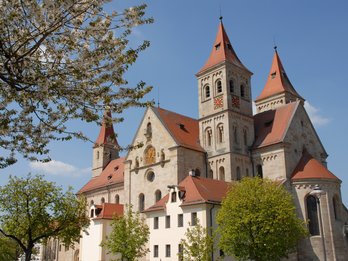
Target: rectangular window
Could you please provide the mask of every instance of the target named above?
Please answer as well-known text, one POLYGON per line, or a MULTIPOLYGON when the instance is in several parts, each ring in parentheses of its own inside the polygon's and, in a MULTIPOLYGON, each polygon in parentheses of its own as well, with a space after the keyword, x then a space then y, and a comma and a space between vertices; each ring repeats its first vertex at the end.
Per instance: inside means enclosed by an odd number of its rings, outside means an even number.
POLYGON ((171 249, 170 245, 166 245, 166 252, 165 250, 166 255, 164 256, 169 257, 171 256, 171 249))
POLYGON ((197 212, 192 212, 191 215, 191 226, 195 226, 197 223, 197 212))
POLYGON ((165 224, 165 228, 170 228, 170 216, 166 216, 165 224))
POLYGON ((154 245, 153 253, 153 257, 158 257, 159 255, 159 249, 158 245, 154 245))
POLYGON ((159 217, 154 217, 154 229, 158 229, 159 227, 159 217))
POLYGON ((178 214, 178 227, 183 227, 183 214, 178 214))

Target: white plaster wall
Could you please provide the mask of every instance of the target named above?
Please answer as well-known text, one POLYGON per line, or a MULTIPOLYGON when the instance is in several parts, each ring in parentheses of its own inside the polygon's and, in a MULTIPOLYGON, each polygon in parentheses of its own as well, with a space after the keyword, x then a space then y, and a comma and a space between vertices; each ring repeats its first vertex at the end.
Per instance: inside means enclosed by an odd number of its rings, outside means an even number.
POLYGON ((103 237, 103 226, 101 221, 99 220, 91 220, 91 221, 90 225, 88 229, 86 229, 87 233, 86 232, 82 232, 81 246, 80 259, 82 261, 101 261, 102 259, 102 248, 99 246, 102 241, 103 237))

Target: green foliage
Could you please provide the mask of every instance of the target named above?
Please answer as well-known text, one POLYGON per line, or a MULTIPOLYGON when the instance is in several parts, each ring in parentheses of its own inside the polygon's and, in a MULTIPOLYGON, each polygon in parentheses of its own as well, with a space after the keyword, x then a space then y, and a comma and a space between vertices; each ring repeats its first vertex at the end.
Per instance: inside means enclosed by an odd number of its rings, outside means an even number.
POLYGON ((30 260, 34 245, 36 243, 42 242, 51 237, 57 237, 66 245, 71 245, 75 242, 79 241, 81 229, 89 226, 89 220, 86 214, 86 200, 83 198, 77 198, 70 188, 67 192, 63 193, 61 187, 58 187, 52 182, 45 181, 42 176, 37 175, 33 177, 30 173, 26 178, 11 177, 7 185, 0 187, 0 233, 5 237, 15 241, 26 255, 26 260, 30 260))
MULTIPOLYGON (((107 107, 115 115, 132 106, 145 106, 150 104, 142 99, 152 89, 142 81, 133 87, 129 87, 124 75, 128 69, 136 60, 140 52, 149 46, 149 41, 143 41, 136 47, 130 47, 129 38, 133 27, 154 22, 152 18, 145 18, 146 5, 135 6, 119 12, 108 13, 102 9, 108 0, 86 0, 82 1, 60 0, 51 1, 35 0, 5 0, 0 2, 0 146, 2 152, 0 158, 0 168, 14 164, 18 153, 29 159, 49 160, 47 144, 52 140, 69 140, 74 137, 86 140, 84 134, 78 130, 68 129, 67 121, 77 119, 87 122, 101 122, 101 112, 107 107)), ((118 122, 124 120, 119 116, 112 120, 118 122)))
POLYGON ((121 258, 117 260, 133 261, 137 259, 146 255, 149 250, 145 246, 149 239, 149 228, 145 223, 145 219, 140 216, 139 212, 133 213, 131 205, 126 210, 123 216, 115 216, 112 223, 112 231, 106 240, 101 245, 106 247, 111 253, 116 254, 121 253, 121 258))
POLYGON ((179 257, 183 260, 198 261, 211 261, 211 254, 213 251, 213 247, 214 243, 213 238, 209 233, 208 229, 204 228, 200 223, 198 219, 196 225, 188 228, 185 234, 186 238, 181 240, 180 244, 182 245, 182 253, 179 253, 179 257))
POLYGON ((0 261, 2 261, 17 260, 20 256, 21 252, 22 252, 15 241, 9 238, 5 237, 1 234, 0 235, 0 261))
POLYGON ((305 237, 308 233, 304 222, 298 218, 295 212, 295 207, 290 193, 286 191, 285 187, 271 180, 256 178, 246 178, 239 182, 233 183, 226 197, 222 202, 222 206, 218 213, 217 222, 219 225, 218 231, 221 236, 219 244, 221 248, 226 254, 235 256, 238 260, 244 260, 267 261, 278 260, 283 257, 294 251, 299 240, 305 237))

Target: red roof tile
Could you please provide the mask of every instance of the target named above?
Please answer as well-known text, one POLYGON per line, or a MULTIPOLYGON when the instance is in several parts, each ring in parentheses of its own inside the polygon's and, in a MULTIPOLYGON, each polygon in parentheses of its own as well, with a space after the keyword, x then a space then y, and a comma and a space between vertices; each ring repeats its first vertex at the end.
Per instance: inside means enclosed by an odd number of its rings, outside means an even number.
POLYGON ((296 91, 292 85, 285 72, 285 71, 278 54, 277 51, 275 51, 272 64, 269 75, 268 74, 268 79, 265 86, 261 93, 257 98, 256 101, 258 101, 281 93, 287 92, 303 100, 303 99, 296 91))
POLYGON ((200 73, 205 70, 213 66, 225 61, 228 61, 243 69, 248 70, 241 62, 235 52, 225 31, 222 21, 221 21, 219 25, 218 30, 214 44, 210 55, 204 66, 203 66, 199 72, 200 73))
POLYGON ((292 176, 292 180, 315 179, 328 179, 341 181, 332 173, 321 163, 310 155, 308 151, 304 150, 302 157, 299 162, 294 171, 292 176))
POLYGON ((286 132, 291 122, 293 116, 298 106, 299 102, 292 102, 273 110, 266 111, 255 115, 254 116, 255 139, 253 147, 255 148, 259 148, 281 142, 284 140, 286 132))
POLYGON ((152 108, 174 139, 178 145, 191 149, 199 151, 204 151, 199 142, 199 125, 198 120, 185 116, 160 108, 152 108))
POLYGON ((93 190, 104 187, 108 185, 116 184, 125 182, 124 181, 124 158, 117 158, 119 159, 112 160, 105 168, 99 176, 93 177, 79 190, 78 194, 84 193, 93 190))
POLYGON ((122 216, 123 214, 123 206, 122 204, 110 203, 103 203, 103 204, 97 207, 97 208, 101 208, 101 212, 99 213, 95 219, 111 219, 115 216, 122 216))
MULTIPOLYGON (((213 179, 198 177, 187 176, 183 181, 179 183, 179 189, 185 192, 184 195, 183 201, 181 206, 185 206, 204 203, 220 203, 226 194, 228 190, 230 183, 213 179)), ((144 212, 148 212, 160 210, 164 210, 167 203, 169 199, 169 194, 164 197, 154 205, 145 210, 144 212)))
POLYGON ((107 111, 104 113, 102 125, 97 139, 95 143, 95 146, 103 144, 112 144, 116 146, 119 146, 117 141, 113 127, 113 125, 109 123, 107 123, 106 119, 111 119, 112 117, 111 112, 109 111, 107 111))

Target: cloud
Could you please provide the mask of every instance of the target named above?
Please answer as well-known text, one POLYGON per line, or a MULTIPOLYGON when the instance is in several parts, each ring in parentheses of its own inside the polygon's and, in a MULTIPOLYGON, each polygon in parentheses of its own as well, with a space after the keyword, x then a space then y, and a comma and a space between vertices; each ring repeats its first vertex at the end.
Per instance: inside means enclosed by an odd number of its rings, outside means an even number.
POLYGON ((330 119, 320 114, 320 110, 317 108, 313 106, 307 101, 306 101, 304 105, 305 108, 313 124, 317 126, 322 126, 330 122, 330 119))
POLYGON ((39 172, 45 174, 53 175, 58 176, 66 176, 77 177, 82 175, 91 171, 91 170, 92 169, 88 168, 81 169, 67 163, 62 162, 60 161, 52 160, 49 162, 44 163, 40 162, 30 162, 29 164, 31 169, 39 172))

